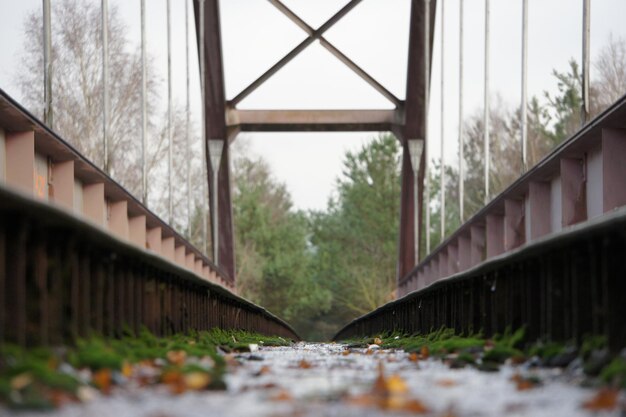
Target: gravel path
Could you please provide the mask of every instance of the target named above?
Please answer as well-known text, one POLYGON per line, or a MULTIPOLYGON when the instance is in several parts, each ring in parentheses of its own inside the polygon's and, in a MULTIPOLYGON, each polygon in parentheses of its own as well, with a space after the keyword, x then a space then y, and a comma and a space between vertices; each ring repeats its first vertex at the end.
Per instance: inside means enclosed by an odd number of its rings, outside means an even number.
MULTIPOLYGON (((523 366, 504 365, 499 372, 485 373, 472 368, 452 369, 437 359, 411 361, 406 353, 399 351, 354 349, 346 353, 345 345, 299 343, 291 347, 263 348, 256 352, 240 354, 229 358, 229 374, 226 378, 228 391, 202 392, 189 392, 179 395, 172 395, 166 387, 118 389, 109 396, 98 395, 84 404, 71 404, 51 413, 19 412, 20 417, 43 416, 151 417, 218 416, 368 416, 421 414, 439 417, 490 416, 574 417, 579 416, 626 416, 623 405, 610 411, 588 411, 581 406, 596 394, 595 390, 580 388, 575 377, 563 375, 560 370, 542 369, 528 369, 523 366), (527 389, 515 382, 514 375, 531 376, 541 380, 541 385, 527 389)), ((0 415, 14 415, 5 410, 0 410, 0 415)))

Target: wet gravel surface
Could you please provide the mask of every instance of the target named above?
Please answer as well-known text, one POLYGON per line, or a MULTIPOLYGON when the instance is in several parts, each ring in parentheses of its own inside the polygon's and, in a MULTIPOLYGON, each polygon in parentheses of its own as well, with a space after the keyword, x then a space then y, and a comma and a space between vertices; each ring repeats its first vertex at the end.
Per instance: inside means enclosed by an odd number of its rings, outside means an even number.
POLYGON ((39 416, 165 417, 208 416, 369 416, 417 414, 442 417, 481 416, 569 416, 625 416, 623 392, 620 406, 608 411, 586 410, 581 405, 595 395, 596 389, 581 388, 576 375, 557 369, 533 369, 523 365, 504 365, 499 372, 481 372, 473 368, 451 369, 440 360, 431 358, 412 362, 403 351, 352 349, 347 354, 345 345, 299 343, 290 347, 261 348, 255 352, 229 356, 229 372, 226 378, 228 389, 224 391, 188 392, 180 395, 172 395, 166 387, 117 389, 109 396, 96 395, 93 399, 82 404, 70 404, 50 413, 0 411, 0 415, 39 416), (521 390, 515 379, 516 375, 541 381, 540 385, 521 390))

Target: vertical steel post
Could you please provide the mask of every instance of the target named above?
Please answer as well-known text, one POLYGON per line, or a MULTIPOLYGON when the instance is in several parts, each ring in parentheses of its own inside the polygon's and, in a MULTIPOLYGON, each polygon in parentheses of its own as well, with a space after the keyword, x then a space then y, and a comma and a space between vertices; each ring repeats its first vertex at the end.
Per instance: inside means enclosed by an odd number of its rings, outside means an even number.
POLYGON ((200 51, 199 55, 200 67, 201 105, 201 153, 202 163, 201 161, 203 179, 202 202, 202 240, 204 253, 208 254, 207 218, 208 208, 207 199, 208 201, 208 176, 206 152, 207 151, 206 130, 205 75, 206 77, 205 52, 205 0, 199 0, 199 16, 200 38, 200 51))
POLYGON ((142 120, 141 135, 142 139, 141 150, 142 188, 142 201, 144 205, 147 205, 147 198, 148 194, 147 185, 147 93, 146 44, 145 19, 145 0, 140 0, 141 39, 141 58, 142 64, 141 93, 141 101, 142 120))
POLYGON ((102 27, 102 57, 103 61, 102 70, 103 109, 103 168, 106 173, 109 173, 108 138, 109 107, 108 72, 108 0, 102 0, 101 3, 102 27))
POLYGON ((581 125, 584 125, 588 121, 590 110, 589 83, 590 79, 590 0, 583 0, 583 44, 582 57, 583 63, 582 74, 583 78, 582 93, 583 105, 582 110, 581 125))
POLYGON ((522 0, 522 63, 521 110, 520 114, 521 120, 521 146, 522 172, 524 172, 528 169, 527 152, 527 138, 528 134, 527 127, 527 81, 528 59, 528 0, 522 0))
POLYGON ((424 108, 424 151, 425 167, 424 171, 425 191, 424 203, 425 211, 426 245, 426 254, 430 253, 430 189, 428 143, 428 121, 429 99, 430 73, 430 0, 424 0, 425 5, 424 10, 425 15, 424 20, 424 108))
POLYGON ((489 186, 490 162, 490 146, 489 142, 490 136, 489 132, 490 128, 489 123, 489 114, 490 110, 489 95, 489 84, 490 46, 490 0, 485 0, 485 44, 484 67, 484 110, 483 121, 484 133, 483 137, 484 145, 484 201, 486 205, 490 199, 489 186))
POLYGON ((440 176, 440 242, 444 241, 445 233, 445 221, 446 212, 445 187, 446 183, 445 178, 445 158, 444 147, 445 140, 444 136, 445 102, 445 92, 444 88, 445 84, 445 73, 444 68, 445 60, 444 56, 445 32, 445 0, 441 0, 441 72, 441 78, 440 82, 441 86, 441 104, 440 135, 440 147, 441 151, 440 168, 441 169, 440 176))
POLYGON ((51 15, 50 0, 43 0, 43 19, 44 71, 44 121, 49 128, 53 129, 53 118, 52 95, 52 70, 51 47, 51 15))
POLYGON ((172 117, 172 92, 171 59, 171 5, 170 0, 166 0, 167 30, 167 56, 168 90, 168 126, 167 130, 168 142, 168 220, 169 224, 172 225, 173 221, 173 199, 172 192, 173 160, 172 117))
POLYGON ((213 260, 216 265, 219 265, 219 239, 218 226, 219 222, 218 207, 218 181, 219 171, 223 150, 226 145, 226 141, 211 139, 208 141, 209 151, 209 155, 211 163, 213 187, 212 188, 212 210, 211 212, 213 232, 213 260))
POLYGON ((187 239, 191 238, 191 163, 192 155, 191 150, 190 127, 190 74, 189 51, 189 14, 188 7, 189 1, 185 0, 185 37, 186 59, 186 138, 186 150, 187 170, 186 174, 187 192, 187 239))
POLYGON ((463 68, 464 70, 463 41, 464 34, 463 17, 464 13, 463 4, 463 0, 459 0, 459 112, 458 121, 459 161, 459 210, 460 222, 463 223, 464 219, 464 142, 463 137, 464 133, 463 118, 463 68))
POLYGON ((414 220, 414 258, 415 265, 419 265, 420 253, 420 245, 419 210, 419 177, 420 165, 425 144, 423 140, 417 139, 409 139, 407 145, 409 153, 413 174, 414 220))

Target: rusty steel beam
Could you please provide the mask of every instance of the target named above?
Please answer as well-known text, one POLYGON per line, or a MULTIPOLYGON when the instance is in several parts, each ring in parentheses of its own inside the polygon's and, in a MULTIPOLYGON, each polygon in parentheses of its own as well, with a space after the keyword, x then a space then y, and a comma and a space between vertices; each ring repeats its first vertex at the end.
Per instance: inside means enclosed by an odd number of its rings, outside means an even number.
MULTIPOLYGON (((228 135, 225 117, 225 100, 223 68, 219 7, 218 0, 204 0, 204 43, 205 71, 203 83, 204 87, 205 136, 205 140, 221 140, 226 142, 224 146, 223 155, 224 161, 221 165, 218 177, 217 203, 219 216, 217 220, 219 233, 218 263, 228 276, 229 281, 235 282, 235 269, 234 240, 230 178, 228 135)), ((194 9, 198 46, 200 49, 199 0, 194 0, 194 9)), ((208 170, 209 197, 213 195, 212 171, 208 170)), ((205 164, 208 164, 208 152, 206 156, 205 164)))
MULTIPOLYGON (((378 92, 386 98, 398 108, 402 106, 402 101, 398 98, 364 70, 360 67, 330 42, 322 36, 318 36, 320 44, 378 92)), ((310 36, 314 36, 315 30, 279 0, 269 0, 274 6, 310 36)))
POLYGON ((227 113, 227 124, 230 129, 235 128, 241 131, 373 131, 390 131, 393 126, 401 123, 399 112, 395 110, 251 110, 229 109, 227 113))
POLYGON ((231 100, 229 104, 234 107, 245 98, 259 87, 267 80, 293 59, 335 24, 357 5, 363 0, 352 0, 347 4, 308 37, 294 48, 258 78, 231 100))
MULTIPOLYGON (((405 125, 393 131, 403 143, 404 158, 403 156, 401 175, 402 180, 401 201, 401 214, 399 239, 398 280, 403 277, 415 266, 414 241, 415 243, 414 228, 413 172, 408 153, 407 140, 426 138, 425 117, 425 95, 426 83, 424 71, 425 51, 425 45, 432 53, 432 45, 434 34, 434 25, 436 6, 436 0, 430 0, 429 17, 430 39, 426 43, 424 33, 426 4, 424 0, 412 0, 411 5, 409 36, 409 52, 407 74, 406 100, 404 106, 405 125)), ((428 150, 425 144, 418 181, 423 184, 428 150)), ((418 201, 419 207, 423 207, 423 195, 418 195, 418 201)), ((419 222, 422 223, 423 212, 419 213, 419 222)))

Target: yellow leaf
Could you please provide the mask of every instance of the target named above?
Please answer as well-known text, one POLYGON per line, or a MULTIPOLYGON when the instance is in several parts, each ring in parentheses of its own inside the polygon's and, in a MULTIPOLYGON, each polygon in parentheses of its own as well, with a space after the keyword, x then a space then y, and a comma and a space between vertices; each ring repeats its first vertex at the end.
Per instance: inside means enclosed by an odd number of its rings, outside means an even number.
POLYGON ((210 384, 211 380, 209 373, 199 372, 192 372, 185 375, 184 378, 184 382, 187 388, 193 390, 201 390, 205 388, 210 384))
POLYGON ((374 344, 381 345, 382 345, 383 342, 382 341, 380 338, 376 337, 374 340, 374 344))
POLYGON ((10 384, 11 388, 14 390, 20 390, 31 384, 33 381, 32 375, 28 372, 23 373, 19 374, 11 379, 10 384))
POLYGON ((405 381, 399 375, 395 374, 387 379, 386 384, 386 391, 391 394, 403 394, 408 392, 408 387, 405 381))
POLYGON ((130 363, 126 361, 124 361, 122 366, 122 370, 121 371, 123 376, 127 377, 127 378, 131 376, 132 374, 132 367, 130 363))

